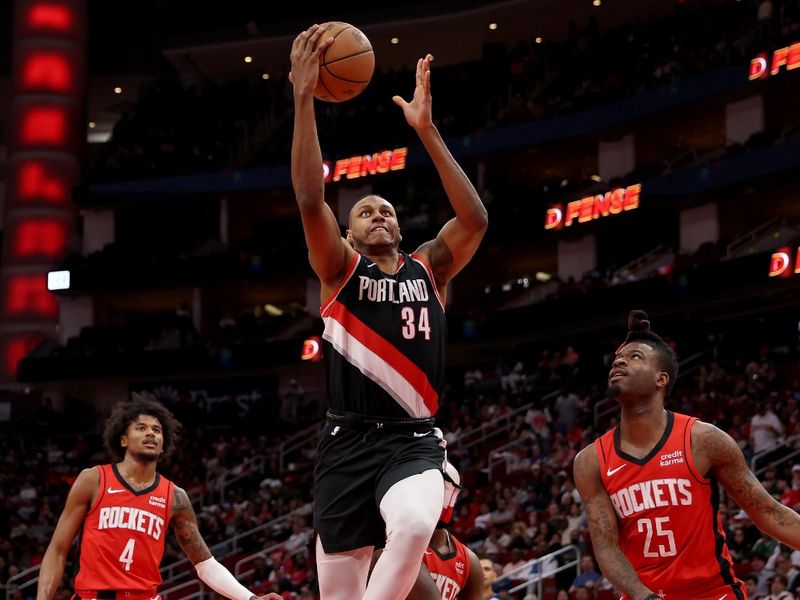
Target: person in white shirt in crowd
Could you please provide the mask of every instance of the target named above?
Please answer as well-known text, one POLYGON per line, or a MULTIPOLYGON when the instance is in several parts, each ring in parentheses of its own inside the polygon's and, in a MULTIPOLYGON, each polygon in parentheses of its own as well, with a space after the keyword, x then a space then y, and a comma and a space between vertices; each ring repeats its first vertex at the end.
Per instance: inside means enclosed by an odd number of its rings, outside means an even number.
POLYGON ((750 427, 750 443, 755 454, 773 449, 778 445, 780 439, 784 432, 784 427, 777 416, 772 410, 770 405, 763 402, 759 402, 756 407, 757 413, 751 418, 750 427))

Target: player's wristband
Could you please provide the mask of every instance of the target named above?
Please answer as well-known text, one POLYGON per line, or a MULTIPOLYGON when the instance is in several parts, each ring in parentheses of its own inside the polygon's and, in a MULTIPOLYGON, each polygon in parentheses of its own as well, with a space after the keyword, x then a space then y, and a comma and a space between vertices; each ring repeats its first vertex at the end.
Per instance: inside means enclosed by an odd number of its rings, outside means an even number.
POLYGON ((212 589, 219 594, 233 600, 249 600, 254 594, 238 582, 228 569, 222 566, 213 556, 205 560, 196 564, 195 568, 198 575, 201 580, 212 589))

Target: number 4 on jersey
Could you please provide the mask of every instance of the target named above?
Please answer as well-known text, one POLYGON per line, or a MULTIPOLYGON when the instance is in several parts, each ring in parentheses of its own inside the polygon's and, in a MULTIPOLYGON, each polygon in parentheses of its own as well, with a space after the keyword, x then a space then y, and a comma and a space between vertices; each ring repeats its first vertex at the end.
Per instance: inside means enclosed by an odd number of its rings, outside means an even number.
POLYGON ((124 565, 125 571, 130 571, 131 566, 133 561, 133 556, 135 545, 135 538, 130 538, 126 544, 118 560, 124 565))
POLYGON ((420 310, 419 317, 415 324, 415 315, 412 307, 407 306, 402 308, 401 314, 404 324, 402 330, 402 334, 404 338, 409 340, 414 339, 418 332, 424 334, 426 341, 430 340, 431 328, 429 322, 428 308, 423 306, 420 310))

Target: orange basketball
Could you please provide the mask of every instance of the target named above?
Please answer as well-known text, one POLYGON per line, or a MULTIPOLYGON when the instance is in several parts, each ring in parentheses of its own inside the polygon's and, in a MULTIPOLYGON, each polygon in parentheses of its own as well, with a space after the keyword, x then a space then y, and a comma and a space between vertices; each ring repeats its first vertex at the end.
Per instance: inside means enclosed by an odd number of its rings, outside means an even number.
POLYGON ((370 42, 360 30, 350 24, 341 22, 322 23, 325 30, 320 39, 334 38, 333 43, 321 54, 319 77, 314 96, 321 100, 331 102, 340 102, 353 98, 364 90, 371 78, 374 70, 374 53, 370 42))

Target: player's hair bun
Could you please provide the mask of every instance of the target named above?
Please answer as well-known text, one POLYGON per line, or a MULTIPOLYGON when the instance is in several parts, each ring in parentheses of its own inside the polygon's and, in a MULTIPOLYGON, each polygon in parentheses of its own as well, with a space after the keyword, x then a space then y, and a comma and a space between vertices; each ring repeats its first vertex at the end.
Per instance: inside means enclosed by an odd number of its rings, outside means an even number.
POLYGON ((628 321, 628 328, 630 332, 642 332, 650 330, 650 322, 646 313, 641 310, 633 310, 629 312, 628 321))

